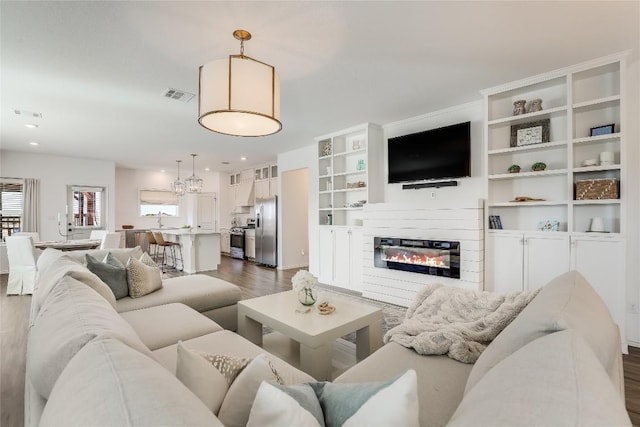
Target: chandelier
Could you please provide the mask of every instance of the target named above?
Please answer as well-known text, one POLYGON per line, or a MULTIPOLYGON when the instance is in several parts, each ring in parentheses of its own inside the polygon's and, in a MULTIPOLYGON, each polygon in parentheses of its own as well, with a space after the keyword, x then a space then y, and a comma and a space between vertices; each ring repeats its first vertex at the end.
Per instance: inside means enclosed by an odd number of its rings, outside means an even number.
POLYGON ((203 180, 195 175, 195 158, 198 154, 191 154, 192 158, 192 162, 193 172, 191 176, 185 179, 186 192, 190 193, 198 193, 202 191, 203 184, 203 180))
POLYGON ((204 127, 212 131, 233 136, 248 136, 253 137, 273 134, 281 130, 280 113, 280 83, 274 67, 244 55, 244 42, 251 39, 251 34, 244 30, 235 30, 232 35, 240 42, 240 55, 229 55, 228 59, 215 60, 199 67, 199 101, 198 122, 204 127))
POLYGON ((185 193, 185 185, 180 179, 180 172, 179 168, 180 164, 183 161, 179 160, 176 160, 177 166, 177 178, 176 180, 172 182, 172 189, 174 193, 178 196, 183 196, 185 193))

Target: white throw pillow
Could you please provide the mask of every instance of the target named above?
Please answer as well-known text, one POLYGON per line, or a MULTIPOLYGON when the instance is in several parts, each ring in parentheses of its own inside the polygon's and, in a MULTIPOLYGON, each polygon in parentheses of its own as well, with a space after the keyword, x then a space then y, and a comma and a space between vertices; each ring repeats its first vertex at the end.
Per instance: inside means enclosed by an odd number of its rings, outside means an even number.
POLYGON ((225 356, 211 355, 188 349, 179 340, 177 348, 177 356, 176 377, 200 399, 213 413, 217 415, 230 385, 243 368, 249 363, 250 359, 241 359, 225 356))
POLYGON ((136 298, 141 297, 162 288, 162 279, 160 270, 145 252, 140 260, 130 257, 126 265, 126 273, 128 288, 128 293, 131 298, 136 298))
POLYGON ((325 382, 288 386, 275 385, 263 383, 260 387, 253 404, 247 426, 263 427, 288 425, 311 426, 367 426, 378 425, 419 426, 419 405, 417 393, 417 376, 415 370, 409 370, 401 376, 386 382, 356 383, 335 383, 325 382))

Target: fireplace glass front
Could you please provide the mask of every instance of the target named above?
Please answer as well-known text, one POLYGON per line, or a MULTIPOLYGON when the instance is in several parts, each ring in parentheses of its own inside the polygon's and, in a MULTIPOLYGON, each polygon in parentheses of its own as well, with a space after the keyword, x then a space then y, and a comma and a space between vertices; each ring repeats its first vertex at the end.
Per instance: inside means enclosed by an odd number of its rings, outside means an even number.
POLYGON ((460 242, 408 239, 400 238, 374 237, 374 263, 376 267, 408 271, 425 274, 454 278, 460 278, 460 242))

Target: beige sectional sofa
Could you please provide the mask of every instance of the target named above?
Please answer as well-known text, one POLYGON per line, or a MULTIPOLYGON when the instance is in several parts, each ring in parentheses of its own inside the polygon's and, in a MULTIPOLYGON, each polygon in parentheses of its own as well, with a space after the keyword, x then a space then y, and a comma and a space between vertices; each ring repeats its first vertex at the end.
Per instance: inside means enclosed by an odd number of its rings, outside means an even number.
MULTIPOLYGON (((178 340, 187 348, 238 357, 256 357, 263 350, 180 301, 149 300, 149 306, 126 312, 76 264, 64 259, 45 259, 42 271, 51 273, 39 279, 34 295, 27 361, 25 422, 26 426, 73 425, 107 425, 130 426, 153 425, 222 425, 213 413, 175 377, 178 340)), ((422 356, 395 343, 388 344, 335 379, 339 383, 387 380, 411 368, 417 371, 421 426, 458 425, 631 425, 624 406, 621 348, 618 330, 603 303, 583 277, 576 273, 568 273, 552 281, 489 346, 474 365, 463 364, 443 356, 422 356)), ((274 356, 268 356, 286 384, 313 381, 311 377, 274 356)))

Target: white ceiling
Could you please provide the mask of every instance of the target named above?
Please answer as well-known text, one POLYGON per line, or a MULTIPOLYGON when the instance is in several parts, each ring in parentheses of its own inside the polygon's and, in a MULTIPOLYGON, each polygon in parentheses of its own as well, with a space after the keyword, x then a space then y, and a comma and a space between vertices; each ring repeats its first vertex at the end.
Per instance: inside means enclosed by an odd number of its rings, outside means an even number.
POLYGON ((121 167, 174 170, 175 160, 182 159, 187 171, 191 170, 189 153, 199 153, 195 166, 227 171, 276 159, 276 154, 313 143, 314 137, 366 122, 385 124, 480 99, 478 90, 628 49, 637 60, 639 44, 640 9, 638 1, 461 2, 451 1, 413 2, 282 2, 98 1, 74 2, 0 1, 1 26, 1 149, 113 160, 121 167), (249 30, 254 38, 246 44, 246 54, 275 66, 281 80, 281 133, 261 138, 235 138, 212 133, 197 124, 197 98, 185 104, 160 96, 169 87, 197 93, 198 65, 239 52, 239 45, 231 33, 238 28, 249 30), (29 119, 14 114, 13 109, 41 112, 43 119, 29 119), (26 122, 39 124, 37 129, 25 128, 26 122), (37 140, 39 147, 28 145, 37 140))

